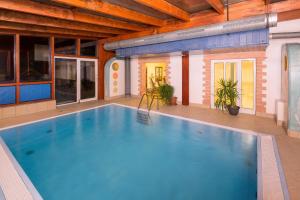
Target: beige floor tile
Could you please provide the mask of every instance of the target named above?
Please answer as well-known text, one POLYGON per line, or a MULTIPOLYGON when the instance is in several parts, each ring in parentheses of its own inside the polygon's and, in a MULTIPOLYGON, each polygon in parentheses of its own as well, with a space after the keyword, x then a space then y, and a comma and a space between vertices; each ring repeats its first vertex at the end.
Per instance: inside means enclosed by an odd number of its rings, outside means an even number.
POLYGON ((6 107, 2 108, 2 115, 3 119, 13 117, 15 116, 15 107, 13 106, 8 106, 10 107, 6 107))

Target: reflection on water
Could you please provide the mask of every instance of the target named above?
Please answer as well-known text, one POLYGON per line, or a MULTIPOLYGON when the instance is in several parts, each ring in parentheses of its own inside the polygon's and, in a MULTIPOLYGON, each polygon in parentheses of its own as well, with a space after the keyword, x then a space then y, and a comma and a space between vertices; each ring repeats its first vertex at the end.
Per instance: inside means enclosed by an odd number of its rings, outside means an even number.
POLYGON ((136 117, 136 121, 141 124, 148 125, 152 124, 151 118, 148 112, 138 110, 137 113, 136 117))

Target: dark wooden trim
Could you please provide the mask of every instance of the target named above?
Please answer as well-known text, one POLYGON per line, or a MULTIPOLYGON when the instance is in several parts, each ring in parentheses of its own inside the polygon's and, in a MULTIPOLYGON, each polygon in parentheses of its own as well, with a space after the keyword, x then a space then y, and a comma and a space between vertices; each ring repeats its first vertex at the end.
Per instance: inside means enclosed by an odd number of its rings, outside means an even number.
POLYGON ((68 54, 56 54, 54 53, 55 58, 56 56, 59 57, 64 57, 73 58, 77 58, 77 55, 76 54, 72 55, 68 54))
POLYGON ((0 83, 0 87, 11 86, 16 86, 18 84, 14 83, 0 83))
POLYGON ((15 67, 16 71, 15 69, 16 83, 16 104, 19 104, 20 94, 20 85, 19 87, 20 81, 20 34, 16 34, 15 37, 15 67))
POLYGON ((28 82, 20 82, 19 85, 32 85, 47 84, 52 84, 53 81, 51 80, 49 81, 42 81, 28 82))
POLYGON ((54 52, 55 43, 54 42, 54 36, 51 36, 50 39, 50 44, 51 56, 50 54, 51 58, 51 80, 52 78, 51 85, 51 97, 54 101, 55 99, 55 67, 54 52))
POLYGON ((27 85, 31 85, 46 84, 50 84, 54 81, 51 80, 49 81, 43 81, 27 82, 11 83, 0 83, 0 87, 7 86, 14 86, 27 85))
POLYGON ((54 54, 54 56, 61 57, 74 58, 74 59, 81 58, 94 59, 98 59, 97 55, 96 57, 94 56, 80 56, 74 55, 60 54, 54 54))
POLYGON ((76 57, 79 57, 80 55, 80 40, 78 37, 76 40, 76 57))
POLYGON ((189 52, 183 52, 182 59, 182 105, 189 105, 189 52))

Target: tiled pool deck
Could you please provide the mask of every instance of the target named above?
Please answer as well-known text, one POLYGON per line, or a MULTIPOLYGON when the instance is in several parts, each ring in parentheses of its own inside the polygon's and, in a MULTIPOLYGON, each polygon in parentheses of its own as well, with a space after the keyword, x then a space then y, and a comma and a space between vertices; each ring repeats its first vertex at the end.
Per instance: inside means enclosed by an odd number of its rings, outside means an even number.
MULTIPOLYGON (((190 106, 165 106, 161 107, 159 111, 163 113, 184 117, 235 128, 248 130, 266 134, 261 138, 262 151, 261 156, 263 157, 262 162, 262 182, 265 187, 263 187, 262 199, 283 199, 284 192, 281 189, 279 173, 280 169, 274 164, 276 161, 276 151, 272 150, 274 137, 278 146, 280 159, 283 166, 284 173, 287 183, 290 196, 292 200, 300 199, 300 158, 299 154, 300 150, 300 139, 291 138, 286 135, 283 129, 277 126, 274 120, 260 117, 241 114, 237 117, 233 117, 227 114, 214 110, 190 106)), ((6 199, 35 199, 28 191, 28 187, 23 183, 19 174, 15 171, 10 158, 7 155, 4 148, 0 144, 0 185, 5 194, 6 199), (4 165, 2 161, 8 164, 4 165)), ((60 107, 56 110, 44 112, 12 118, 0 120, 0 128, 6 127, 50 117, 68 113, 101 105, 112 102, 135 107, 138 105, 138 99, 134 98, 122 98, 117 100, 107 101, 97 101, 60 107)))

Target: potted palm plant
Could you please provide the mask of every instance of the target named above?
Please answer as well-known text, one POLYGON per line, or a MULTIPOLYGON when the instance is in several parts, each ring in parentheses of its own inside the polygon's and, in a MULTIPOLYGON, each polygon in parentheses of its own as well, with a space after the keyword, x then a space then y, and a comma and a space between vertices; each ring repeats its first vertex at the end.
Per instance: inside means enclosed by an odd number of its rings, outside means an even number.
POLYGON ((237 87, 238 82, 237 81, 235 82, 232 80, 228 80, 220 79, 218 83, 219 83, 219 87, 216 92, 216 96, 215 107, 222 110, 227 109, 230 114, 233 115, 237 115, 239 112, 240 107, 238 106, 237 105, 237 100, 239 97, 239 93, 237 87))
POLYGON ((172 86, 168 84, 162 84, 164 85, 160 85, 159 88, 158 88, 161 99, 167 104, 172 104, 173 98, 174 90, 173 86, 172 86))

